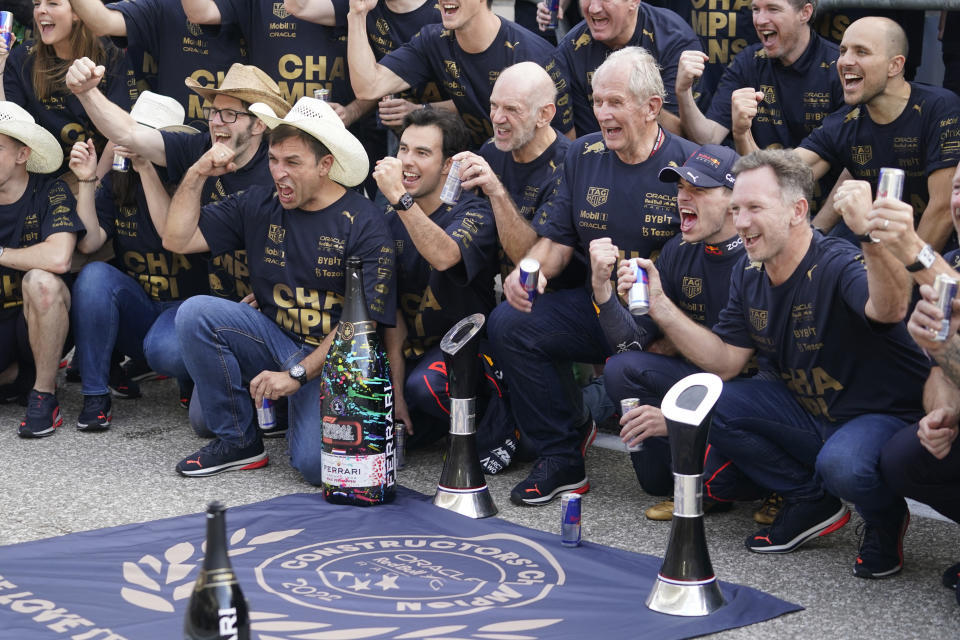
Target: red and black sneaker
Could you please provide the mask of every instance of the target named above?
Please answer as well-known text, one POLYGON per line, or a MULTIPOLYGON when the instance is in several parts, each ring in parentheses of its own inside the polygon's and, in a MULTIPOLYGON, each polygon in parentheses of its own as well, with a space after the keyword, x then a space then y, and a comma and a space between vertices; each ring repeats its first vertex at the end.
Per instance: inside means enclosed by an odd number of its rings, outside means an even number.
POLYGON ((960 562, 951 566, 943 572, 942 581, 943 585, 947 588, 957 590, 958 581, 960 581, 960 562))
POLYGON ((763 529, 746 539, 745 544, 750 551, 761 553, 789 553, 808 541, 826 535, 843 527, 850 519, 850 511, 840 500, 828 494, 816 501, 794 502, 785 500, 772 525, 763 529))
POLYGON ((77 425, 77 430, 89 432, 102 431, 108 429, 112 420, 112 402, 110 394, 105 394, 101 395, 84 395, 83 406, 78 418, 77 425))
POLYGON ((854 567, 853 572, 856 577, 872 579, 890 576, 901 571, 903 564, 903 539, 910 521, 910 515, 905 503, 901 515, 884 522, 876 523, 864 522, 859 552, 854 567))
POLYGON ((28 395, 28 403, 25 419, 19 424, 18 435, 24 438, 37 438, 53 435, 55 429, 62 425, 62 418, 58 401, 54 394, 39 391, 32 389, 28 395))
POLYGON ((573 464, 562 458, 545 457, 537 460, 527 478, 513 488, 510 495, 511 502, 519 506, 538 506, 547 504, 560 494, 568 492, 583 494, 589 491, 589 483, 582 460, 577 464, 573 464))
POLYGON ((264 449, 262 441, 258 439, 245 447, 236 447, 216 438, 201 449, 177 464, 176 469, 181 475, 192 477, 205 477, 228 471, 245 470, 251 470, 261 468, 268 464, 268 457, 264 449))

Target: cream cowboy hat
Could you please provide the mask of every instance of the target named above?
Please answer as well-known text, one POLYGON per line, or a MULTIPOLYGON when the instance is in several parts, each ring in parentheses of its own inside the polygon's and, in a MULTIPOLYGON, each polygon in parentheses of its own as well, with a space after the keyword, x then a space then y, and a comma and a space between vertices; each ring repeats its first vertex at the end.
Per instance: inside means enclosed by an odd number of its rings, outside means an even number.
POLYGON ((173 98, 148 91, 142 91, 130 112, 134 120, 138 123, 157 130, 174 132, 199 133, 199 129, 183 124, 185 113, 184 107, 173 98))
POLYGON ((37 124, 32 116, 17 104, 7 101, 0 101, 0 134, 4 134, 21 142, 32 150, 26 164, 27 171, 37 173, 51 173, 56 171, 61 167, 63 160, 63 151, 58 141, 49 131, 37 124))
POLYGON ((332 180, 347 187, 359 185, 366 178, 369 168, 368 157, 362 145, 356 137, 347 130, 339 116, 326 102, 310 97, 301 97, 284 118, 279 118, 268 105, 261 103, 252 104, 248 109, 255 114, 271 129, 284 124, 295 127, 317 139, 329 149, 334 159, 329 175, 332 180))
POLYGON ((273 112, 283 116, 289 111, 290 105, 282 96, 279 87, 276 82, 256 66, 233 63, 217 89, 213 89, 201 86, 197 81, 190 77, 185 79, 185 85, 199 95, 212 102, 217 95, 226 95, 248 103, 260 102, 269 105, 273 112))

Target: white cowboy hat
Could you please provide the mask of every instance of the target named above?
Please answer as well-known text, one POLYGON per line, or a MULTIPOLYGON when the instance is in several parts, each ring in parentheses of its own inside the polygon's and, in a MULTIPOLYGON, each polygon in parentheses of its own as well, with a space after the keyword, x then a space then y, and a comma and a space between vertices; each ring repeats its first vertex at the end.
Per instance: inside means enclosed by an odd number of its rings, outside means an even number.
POLYGON ((310 97, 301 97, 284 118, 279 118, 268 105, 261 103, 252 104, 248 109, 255 114, 271 129, 284 124, 292 126, 303 131, 323 143, 330 151, 334 159, 329 175, 333 181, 351 188, 361 183, 367 176, 369 169, 368 157, 362 145, 354 135, 347 130, 339 116, 326 102, 310 97))
POLYGON ((163 131, 194 133, 199 133, 199 129, 183 124, 185 113, 184 107, 173 98, 148 91, 142 91, 130 112, 135 121, 151 128, 163 131))
POLYGON ((30 172, 39 173, 51 173, 56 171, 61 167, 63 160, 63 151, 58 141, 49 131, 37 124, 32 116, 17 104, 7 101, 0 101, 0 134, 4 134, 21 142, 32 150, 25 168, 30 172))

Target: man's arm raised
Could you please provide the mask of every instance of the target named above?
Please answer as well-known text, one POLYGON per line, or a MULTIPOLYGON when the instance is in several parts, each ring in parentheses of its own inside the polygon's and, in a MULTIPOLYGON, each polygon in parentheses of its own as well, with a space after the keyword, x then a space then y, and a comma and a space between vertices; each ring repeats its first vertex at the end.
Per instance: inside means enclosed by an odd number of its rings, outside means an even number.
POLYGON ((189 21, 196 24, 216 25, 221 23, 222 19, 220 11, 214 0, 181 0, 184 11, 189 21))
POLYGON ((692 88, 694 80, 702 76, 708 56, 698 50, 691 50, 682 52, 679 61, 675 88, 675 92, 678 105, 678 113, 684 134, 687 138, 699 144, 718 144, 725 138, 729 130, 718 123, 707 118, 700 110, 694 99, 692 88))
POLYGON ((201 196, 204 183, 208 177, 223 175, 236 170, 234 159, 234 151, 221 143, 216 143, 188 169, 171 201, 163 234, 163 245, 165 249, 182 254, 197 253, 209 251, 209 247, 199 227, 199 220, 201 212, 201 196))
POLYGON ((284 5, 286 10, 291 14, 301 19, 326 26, 334 26, 336 18, 333 5, 330 0, 285 0, 284 5))
POLYGON ((128 148, 154 163, 163 166, 167 166, 162 135, 159 131, 139 124, 121 107, 110 101, 97 87, 106 69, 86 57, 75 60, 66 73, 66 85, 77 97, 96 128, 114 143, 128 148))
POLYGON ((410 85, 388 68, 377 63, 375 56, 368 39, 366 24, 367 14, 376 4, 377 0, 350 0, 350 8, 347 18, 348 29, 347 48, 351 85, 357 98, 361 100, 376 100, 385 95, 408 89, 410 85))
POLYGON ((126 23, 123 14, 118 11, 110 9, 99 0, 71 0, 70 7, 80 20, 97 36, 125 37, 127 33, 126 23))

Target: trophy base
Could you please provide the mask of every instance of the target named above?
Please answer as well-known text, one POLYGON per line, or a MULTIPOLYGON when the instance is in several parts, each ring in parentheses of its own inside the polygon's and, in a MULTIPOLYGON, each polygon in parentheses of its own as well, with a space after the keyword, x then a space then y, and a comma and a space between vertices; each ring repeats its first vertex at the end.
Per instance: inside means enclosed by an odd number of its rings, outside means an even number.
POLYGON ((466 489, 457 489, 439 486, 433 500, 434 505, 457 513, 464 516, 476 519, 486 518, 495 515, 498 511, 486 485, 481 487, 466 489))
POLYGON ((725 605, 725 601, 715 578, 696 584, 681 584, 666 581, 661 575, 657 580, 646 601, 647 607, 655 611, 669 615, 694 617, 708 615, 725 605))

